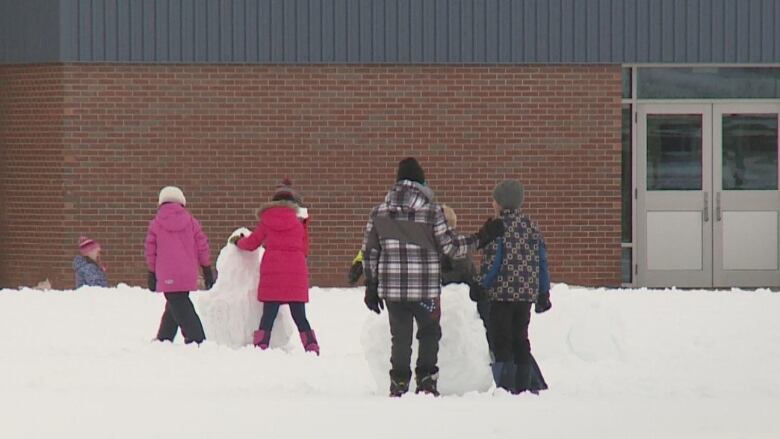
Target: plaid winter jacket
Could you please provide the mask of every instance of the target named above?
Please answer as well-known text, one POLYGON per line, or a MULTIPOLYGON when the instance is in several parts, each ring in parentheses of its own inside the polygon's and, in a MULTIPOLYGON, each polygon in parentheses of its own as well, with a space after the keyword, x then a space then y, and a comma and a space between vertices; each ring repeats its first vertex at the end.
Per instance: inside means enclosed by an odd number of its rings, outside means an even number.
POLYGON ((476 249, 478 241, 475 235, 459 236, 448 227, 442 208, 432 202, 433 196, 431 190, 415 182, 403 180, 394 185, 385 198, 385 202, 372 210, 365 232, 363 243, 365 276, 368 285, 376 284, 380 298, 390 301, 421 301, 435 298, 440 295, 440 259, 442 255, 461 257, 476 249))
POLYGON ((549 292, 549 280, 544 239, 537 224, 528 217, 517 210, 501 212, 505 227, 504 235, 486 246, 482 263, 480 281, 487 291, 490 301, 511 302, 536 302, 539 292, 549 292))

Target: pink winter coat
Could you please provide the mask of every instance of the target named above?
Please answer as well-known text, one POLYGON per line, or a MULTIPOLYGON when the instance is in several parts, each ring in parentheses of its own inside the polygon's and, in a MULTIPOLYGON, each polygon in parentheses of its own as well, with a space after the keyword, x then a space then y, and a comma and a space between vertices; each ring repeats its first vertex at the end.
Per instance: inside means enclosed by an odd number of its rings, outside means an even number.
POLYGON ((156 273, 158 292, 185 292, 197 290, 197 285, 199 266, 210 266, 210 252, 207 238, 203 232, 200 223, 181 205, 177 203, 165 203, 159 207, 155 218, 150 222, 145 243, 146 260, 149 271, 156 273))
POLYGON ((262 302, 308 302, 308 270, 306 258, 308 254, 308 238, 307 223, 301 221, 297 216, 297 207, 294 203, 283 201, 270 203, 260 210, 259 223, 251 235, 242 239, 237 242, 238 247, 244 250, 253 251, 262 245, 265 249, 260 266, 260 277, 258 289, 258 300, 262 302))

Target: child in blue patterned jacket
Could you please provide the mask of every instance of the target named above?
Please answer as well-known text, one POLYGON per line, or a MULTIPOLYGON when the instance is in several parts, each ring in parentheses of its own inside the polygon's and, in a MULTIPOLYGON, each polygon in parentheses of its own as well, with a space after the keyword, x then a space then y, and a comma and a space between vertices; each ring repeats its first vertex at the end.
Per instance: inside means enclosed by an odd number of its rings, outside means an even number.
POLYGON ((524 189, 518 180, 505 180, 497 185, 493 192, 493 207, 497 216, 504 221, 504 234, 485 248, 480 282, 490 302, 489 331, 495 360, 492 367, 496 386, 516 394, 527 390, 534 393, 548 388, 531 353, 528 331, 531 307, 535 303, 535 311, 539 314, 552 308, 549 296, 550 285, 545 242, 537 224, 521 211, 524 189))
POLYGON ((100 262, 100 256, 101 248, 98 242, 83 236, 79 239, 79 248, 80 254, 74 258, 73 265, 76 282, 76 288, 83 286, 93 286, 108 287, 105 268, 100 262))

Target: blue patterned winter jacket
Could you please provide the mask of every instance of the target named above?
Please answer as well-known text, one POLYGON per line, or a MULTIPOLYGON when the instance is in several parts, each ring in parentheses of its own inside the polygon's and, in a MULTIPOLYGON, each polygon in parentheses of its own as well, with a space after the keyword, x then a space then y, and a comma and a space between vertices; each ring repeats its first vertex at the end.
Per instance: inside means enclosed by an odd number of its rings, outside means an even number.
POLYGON ((108 287, 105 271, 95 262, 89 258, 84 256, 75 256, 73 263, 73 267, 75 274, 76 284, 76 288, 83 286, 93 286, 108 287))
POLYGON ((485 247, 482 262, 480 282, 486 290, 490 300, 504 302, 536 302, 539 294, 549 292, 550 284, 545 242, 537 224, 518 210, 502 211, 501 217, 505 226, 505 234, 485 247))

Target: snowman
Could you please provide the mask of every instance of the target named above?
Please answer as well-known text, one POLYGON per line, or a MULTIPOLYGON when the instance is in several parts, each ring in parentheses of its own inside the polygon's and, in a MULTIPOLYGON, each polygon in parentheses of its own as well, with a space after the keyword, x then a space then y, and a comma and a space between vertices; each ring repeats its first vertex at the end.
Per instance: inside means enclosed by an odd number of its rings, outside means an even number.
MULTIPOLYGON (((212 289, 197 296, 195 303, 203 324, 207 340, 231 347, 251 346, 253 332, 258 329, 263 310, 263 304, 256 299, 259 279, 259 265, 264 253, 262 247, 252 252, 240 250, 228 241, 220 252, 216 264, 218 277, 212 289)), ((273 335, 269 348, 280 348, 286 351, 291 351, 295 345, 293 338, 294 329, 288 307, 280 310, 273 327, 273 335)), ((232 233, 231 237, 242 234, 247 237, 252 232, 245 228, 239 228, 232 233)))

